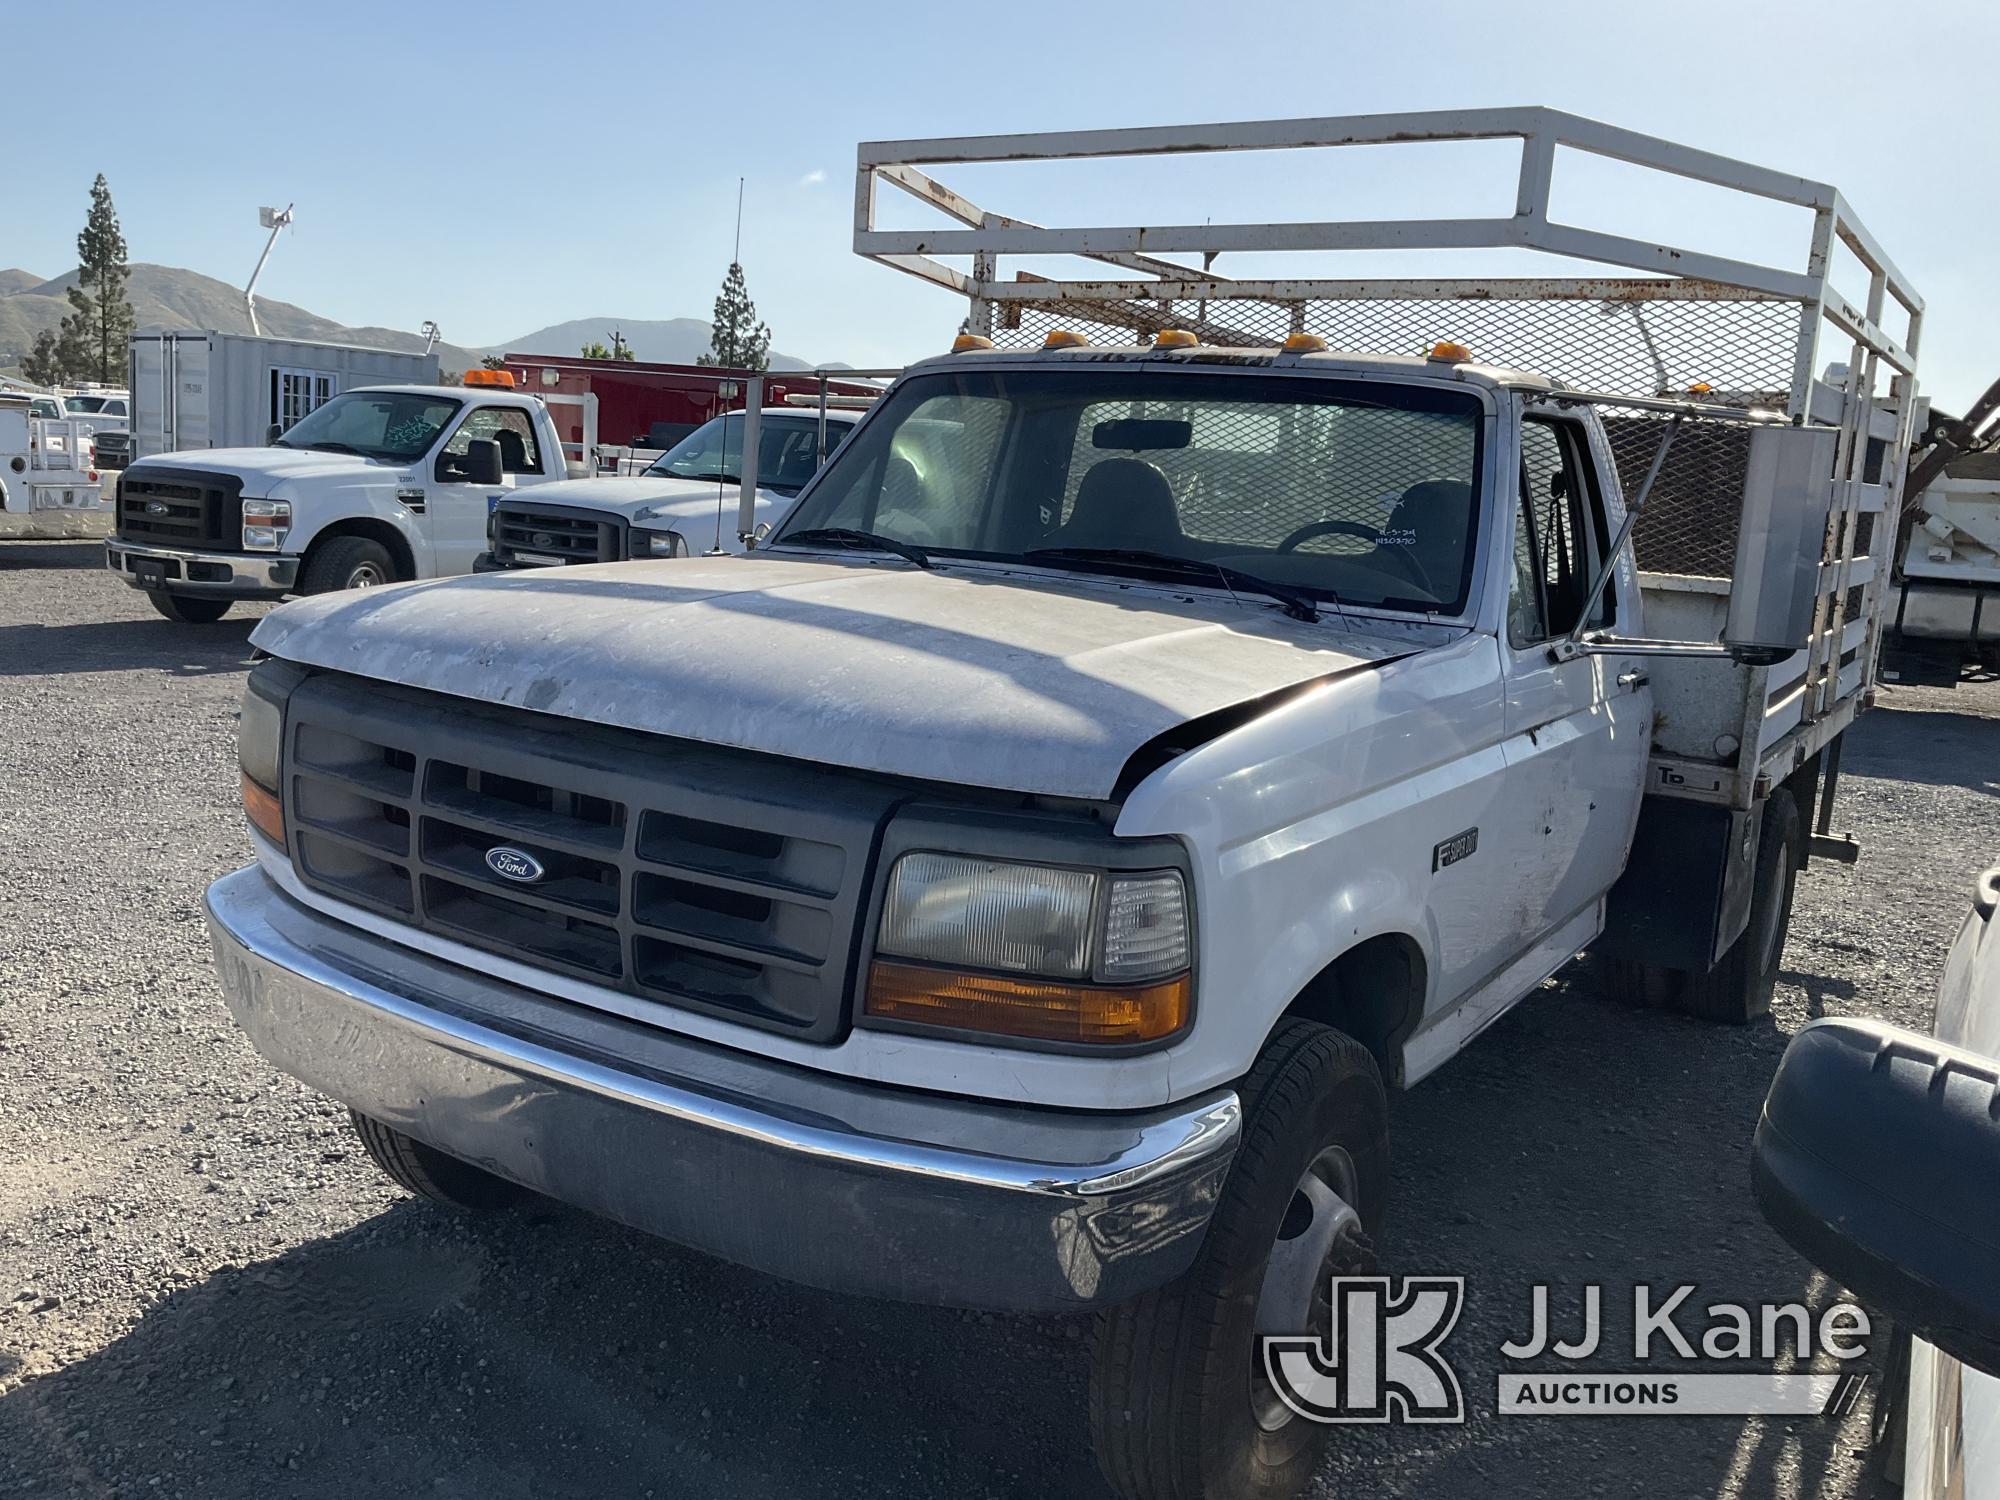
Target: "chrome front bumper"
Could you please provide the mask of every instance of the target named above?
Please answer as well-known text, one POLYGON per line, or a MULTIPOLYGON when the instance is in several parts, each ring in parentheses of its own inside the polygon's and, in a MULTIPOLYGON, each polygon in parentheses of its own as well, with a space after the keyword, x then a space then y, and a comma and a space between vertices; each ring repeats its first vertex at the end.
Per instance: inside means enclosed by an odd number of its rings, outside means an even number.
POLYGON ((254 866, 218 880, 207 892, 206 912, 226 1002, 257 1048, 281 1069, 383 1123, 530 1188, 740 1264, 811 1285, 929 1303, 1014 1311, 1069 1311, 1123 1300, 1172 1280, 1192 1263, 1238 1141, 1241 1105, 1231 1090, 1143 1114, 1110 1115, 1005 1106, 876 1087, 695 1041, 515 987, 361 932, 299 905, 254 866))
POLYGON ((106 568, 135 588, 193 594, 226 596, 237 598, 279 598, 295 590, 300 558, 272 554, 193 551, 130 543, 114 538, 106 543, 106 568), (147 582, 129 565, 133 558, 161 564, 160 583, 147 582))

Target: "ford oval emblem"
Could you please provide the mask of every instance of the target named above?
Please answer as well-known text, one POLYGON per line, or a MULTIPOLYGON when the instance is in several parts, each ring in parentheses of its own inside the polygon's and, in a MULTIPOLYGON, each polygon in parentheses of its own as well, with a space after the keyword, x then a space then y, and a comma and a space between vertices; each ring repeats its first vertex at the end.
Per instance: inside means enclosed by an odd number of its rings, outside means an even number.
POLYGON ((507 846, 499 846, 488 850, 485 855, 485 862, 495 873, 505 879, 518 883, 532 883, 541 880, 547 871, 542 863, 533 856, 519 849, 507 846))
POLYGON ((147 502, 145 509, 148 515, 157 516, 167 515, 170 506, 160 501, 154 500, 147 502))
POLYGON ((552 533, 541 531, 534 533, 531 539, 534 546, 541 548, 548 548, 554 545, 555 539, 552 533))

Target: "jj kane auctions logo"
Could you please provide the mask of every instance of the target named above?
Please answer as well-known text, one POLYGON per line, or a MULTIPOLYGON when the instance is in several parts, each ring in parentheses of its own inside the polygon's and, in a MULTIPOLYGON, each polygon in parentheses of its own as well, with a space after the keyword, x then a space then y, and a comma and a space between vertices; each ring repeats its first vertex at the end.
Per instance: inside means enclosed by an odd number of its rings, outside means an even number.
MULTIPOLYGON (((1844 1363, 1867 1353, 1868 1315, 1853 1303, 1835 1302, 1817 1313, 1800 1303, 1708 1303, 1697 1311, 1692 1283, 1661 1290, 1641 1283, 1631 1289, 1631 1358, 1642 1370, 1605 1370, 1578 1365, 1606 1351, 1603 1287, 1581 1287, 1575 1338, 1560 1338, 1554 1333, 1549 1286, 1532 1287, 1527 1334, 1504 1342, 1498 1352, 1508 1361, 1552 1362, 1555 1368, 1499 1373, 1495 1406, 1502 1415, 1817 1415, 1844 1412, 1859 1393, 1864 1376, 1807 1368, 1819 1354, 1844 1363), (1731 1371, 1736 1362, 1764 1367, 1731 1371)), ((1327 1337, 1272 1335, 1260 1339, 1262 1365, 1276 1393, 1296 1415, 1321 1423, 1461 1423, 1467 1410, 1458 1375, 1442 1349, 1465 1307, 1465 1280, 1457 1277, 1335 1277, 1331 1284, 1332 1321, 1327 1337)))

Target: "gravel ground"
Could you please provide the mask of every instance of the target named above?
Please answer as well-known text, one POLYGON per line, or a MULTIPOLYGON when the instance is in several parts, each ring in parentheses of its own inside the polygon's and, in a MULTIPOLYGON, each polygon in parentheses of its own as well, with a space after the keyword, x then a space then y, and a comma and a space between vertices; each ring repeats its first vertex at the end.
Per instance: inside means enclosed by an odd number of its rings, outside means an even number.
MULTIPOLYGON (((187 1497, 461 1495, 1102 1496, 1086 1442, 1083 1326, 902 1308, 796 1289, 553 1206, 472 1224, 400 1195, 375 1174, 335 1106, 274 1072, 241 1040, 219 1002, 197 906, 204 883, 244 860, 231 742, 253 608, 210 629, 170 626, 102 571, 93 545, 0 545, 0 1246, 0 1494, 187 1497)), ((1465 1427, 1343 1432, 1315 1488, 1359 1495, 1559 1494, 1731 1496, 1880 1495, 1860 1455, 1866 1408, 1839 1422, 1668 1418, 1527 1421, 1492 1414, 1498 1342, 1525 1331, 1529 1283, 1556 1283, 1559 1321, 1574 1322, 1575 1287, 1595 1281, 1622 1307, 1635 1280, 1701 1283, 1703 1294, 1826 1302, 1832 1293, 1760 1223, 1747 1189, 1746 1150, 1763 1090, 1788 1034, 1816 1014, 1869 1014, 1920 1027, 1974 873, 2000 854, 2000 685, 1892 690, 1852 735, 1839 823, 1865 841, 1858 867, 1818 866, 1802 884, 1774 1023, 1739 1032, 1612 1006, 1577 976, 1522 1004, 1458 1061, 1393 1104, 1398 1191, 1384 1250, 1393 1270, 1467 1275, 1469 1309, 1450 1342, 1473 1412, 1465 1427)), ((1630 1338, 1614 1311, 1607 1343, 1630 1338)))

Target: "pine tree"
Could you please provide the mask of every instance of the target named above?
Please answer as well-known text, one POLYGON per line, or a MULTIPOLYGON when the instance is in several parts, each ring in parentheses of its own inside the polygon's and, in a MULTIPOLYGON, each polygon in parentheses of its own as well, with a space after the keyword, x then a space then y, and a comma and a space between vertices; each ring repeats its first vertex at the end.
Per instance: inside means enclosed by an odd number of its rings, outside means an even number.
POLYGON ((67 293, 73 311, 63 318, 59 338, 65 377, 120 384, 126 377, 128 342, 136 321, 127 294, 127 248, 104 175, 99 172, 91 189, 91 205, 86 224, 77 239, 79 280, 67 293))
POLYGON ((595 359, 611 359, 611 352, 601 341, 593 340, 581 346, 580 353, 581 357, 595 359))
POLYGON ((21 367, 24 376, 32 385, 55 386, 64 383, 67 377, 64 359, 65 351, 55 330, 43 329, 35 337, 31 350, 22 360, 21 367))
POLYGON ((758 320, 755 307, 749 296, 740 263, 731 262, 720 294, 714 304, 710 351, 698 357, 697 364, 761 371, 768 367, 770 336, 769 328, 758 320))

